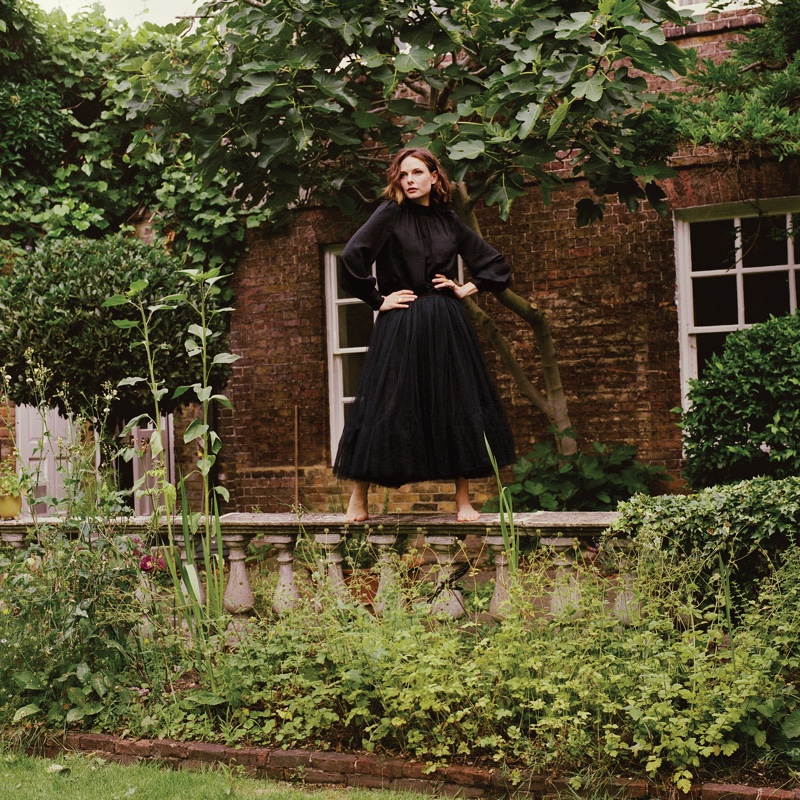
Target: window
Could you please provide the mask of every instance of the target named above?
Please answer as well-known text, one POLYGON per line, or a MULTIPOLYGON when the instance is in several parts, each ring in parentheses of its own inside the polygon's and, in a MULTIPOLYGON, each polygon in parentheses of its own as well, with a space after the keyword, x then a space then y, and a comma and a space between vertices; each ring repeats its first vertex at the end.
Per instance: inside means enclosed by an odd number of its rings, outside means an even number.
POLYGON ((334 460, 348 410, 354 398, 361 374, 370 334, 374 323, 374 313, 368 305, 347 293, 341 288, 339 255, 343 248, 339 246, 325 251, 328 347, 329 395, 330 411, 331 453, 334 460))
MULTIPOLYGON (((339 256, 344 245, 326 248, 324 257, 327 316, 327 325, 330 425, 331 437, 331 457, 334 461, 348 410, 353 401, 360 378, 366 352, 376 313, 366 304, 341 289, 339 256)), ((463 283, 465 279, 463 264, 459 258, 458 271, 458 282, 463 283)))
POLYGON ((727 334, 777 316, 793 313, 798 309, 800 286, 800 239, 796 245, 792 235, 800 220, 800 197, 778 201, 765 201, 760 209, 754 205, 685 210, 676 213, 676 254, 678 270, 678 303, 684 388, 689 379, 702 376, 704 366, 712 356, 721 352, 727 334))

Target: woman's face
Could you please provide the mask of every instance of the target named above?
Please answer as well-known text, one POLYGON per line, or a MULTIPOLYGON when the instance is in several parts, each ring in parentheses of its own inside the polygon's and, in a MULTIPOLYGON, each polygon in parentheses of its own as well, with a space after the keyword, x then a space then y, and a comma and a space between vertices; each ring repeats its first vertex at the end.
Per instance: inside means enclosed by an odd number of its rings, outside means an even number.
POLYGON ((426 206, 430 204, 430 195, 432 187, 437 181, 438 175, 437 171, 431 172, 422 160, 414 156, 407 156, 400 164, 399 180, 400 186, 406 198, 412 201, 426 206))

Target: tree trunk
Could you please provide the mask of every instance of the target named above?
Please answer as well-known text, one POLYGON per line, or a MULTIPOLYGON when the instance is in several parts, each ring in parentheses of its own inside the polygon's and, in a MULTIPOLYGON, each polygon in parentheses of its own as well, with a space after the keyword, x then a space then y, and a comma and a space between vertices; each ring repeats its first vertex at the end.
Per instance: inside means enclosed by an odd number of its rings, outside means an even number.
MULTIPOLYGON (((512 352, 508 342, 490 316, 468 297, 464 302, 466 309, 473 322, 484 330, 522 393, 537 409, 544 413, 557 432, 556 443, 558 451, 565 455, 577 452, 577 441, 571 436, 562 435, 571 428, 566 397, 561 380, 554 341, 550 327, 543 312, 508 288, 495 295, 500 302, 528 323, 533 330, 541 360, 545 389, 544 396, 537 390, 512 352)), ((464 184, 459 182, 455 186, 454 203, 459 216, 468 226, 481 235, 479 224, 464 184)))

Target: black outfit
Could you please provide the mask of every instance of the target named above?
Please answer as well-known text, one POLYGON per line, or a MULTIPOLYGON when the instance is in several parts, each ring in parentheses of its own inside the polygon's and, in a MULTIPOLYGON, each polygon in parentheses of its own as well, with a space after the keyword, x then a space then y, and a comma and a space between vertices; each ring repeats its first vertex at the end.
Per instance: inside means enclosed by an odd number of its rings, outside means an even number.
POLYGON ((432 280, 437 273, 456 280, 458 254, 463 258, 478 290, 500 291, 509 284, 509 266, 500 254, 458 219, 454 211, 436 204, 425 206, 410 202, 398 204, 391 200, 383 203, 351 239, 340 256, 342 287, 377 310, 388 293, 408 288, 418 296, 408 307, 379 313, 373 330, 357 394, 347 417, 334 468, 336 476, 396 487, 410 482, 491 476, 492 472, 484 434, 500 466, 514 462, 513 439, 500 402, 490 380, 476 337, 459 299, 449 290, 435 290, 432 280), (370 267, 376 262, 377 286, 370 267))

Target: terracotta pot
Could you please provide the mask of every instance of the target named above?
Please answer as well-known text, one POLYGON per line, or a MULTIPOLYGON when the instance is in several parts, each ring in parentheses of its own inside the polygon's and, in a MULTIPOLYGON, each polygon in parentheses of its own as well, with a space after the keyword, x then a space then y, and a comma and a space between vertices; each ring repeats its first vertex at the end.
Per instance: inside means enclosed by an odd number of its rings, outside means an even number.
POLYGON ((18 495, 0 495, 0 519, 14 519, 20 515, 22 507, 22 497, 18 495))

